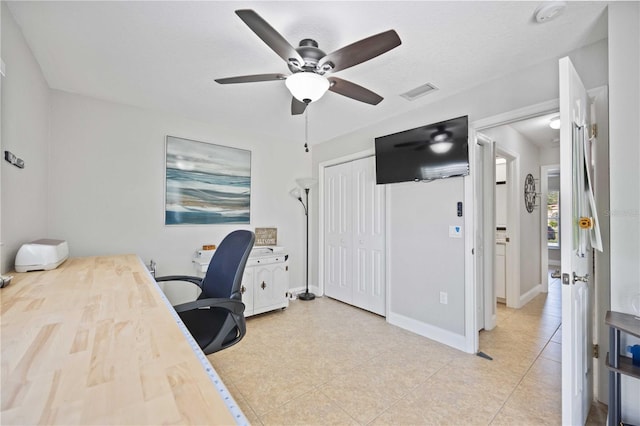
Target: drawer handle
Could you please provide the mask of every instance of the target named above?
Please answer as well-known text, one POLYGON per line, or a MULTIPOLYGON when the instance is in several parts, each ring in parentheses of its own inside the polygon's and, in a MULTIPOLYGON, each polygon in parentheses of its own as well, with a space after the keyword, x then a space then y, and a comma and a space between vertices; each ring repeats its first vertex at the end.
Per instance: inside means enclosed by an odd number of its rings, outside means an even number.
POLYGON ((241 286, 241 294, 244 294, 246 292, 246 288, 245 286, 241 286))
POLYGON ((266 288, 266 283, 263 281, 261 284, 261 288, 264 289, 266 288))

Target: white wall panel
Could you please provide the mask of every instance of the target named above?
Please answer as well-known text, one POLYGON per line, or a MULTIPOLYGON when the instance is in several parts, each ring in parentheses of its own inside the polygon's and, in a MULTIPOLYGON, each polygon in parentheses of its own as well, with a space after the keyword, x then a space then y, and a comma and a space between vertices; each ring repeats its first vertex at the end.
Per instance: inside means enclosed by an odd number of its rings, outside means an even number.
POLYGON ((1 232, 3 245, 0 272, 5 273, 13 270, 15 256, 21 244, 40 238, 65 238, 64 234, 50 233, 46 229, 48 177, 47 154, 49 150, 49 141, 48 136, 49 126, 50 90, 35 59, 22 34, 6 5, 2 2, 1 26, 2 36, 1 53, 6 69, 6 76, 2 78, 2 128, 1 133, 2 151, 8 150, 25 161, 25 168, 20 169, 3 160, 1 162, 1 232))

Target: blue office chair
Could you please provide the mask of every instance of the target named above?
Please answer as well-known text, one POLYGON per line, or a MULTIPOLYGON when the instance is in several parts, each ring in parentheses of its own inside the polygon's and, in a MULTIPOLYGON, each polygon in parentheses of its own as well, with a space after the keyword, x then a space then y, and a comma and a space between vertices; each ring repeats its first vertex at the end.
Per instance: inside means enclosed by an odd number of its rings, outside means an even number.
POLYGON ((244 314, 245 305, 241 302, 241 283, 247 260, 255 241, 255 236, 253 232, 244 230, 238 230, 231 233, 225 237, 216 250, 211 260, 204 278, 188 276, 171 276, 157 277, 155 281, 183 281, 190 282, 200 287, 202 291, 197 300, 174 306, 176 311, 204 353, 208 355, 231 346, 239 342, 246 333, 246 324, 244 314))

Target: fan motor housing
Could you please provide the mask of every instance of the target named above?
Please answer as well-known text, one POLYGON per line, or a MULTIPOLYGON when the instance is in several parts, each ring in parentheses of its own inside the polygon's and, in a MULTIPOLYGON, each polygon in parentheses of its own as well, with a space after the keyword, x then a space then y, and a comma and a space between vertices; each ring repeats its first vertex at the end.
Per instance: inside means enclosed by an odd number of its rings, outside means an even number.
POLYGON ((304 39, 299 42, 299 46, 296 50, 304 60, 305 63, 301 67, 297 67, 291 64, 288 64, 289 69, 293 72, 299 72, 301 68, 306 71, 312 71, 317 72, 316 67, 320 59, 326 56, 326 53, 322 50, 318 48, 318 43, 312 39, 304 39))

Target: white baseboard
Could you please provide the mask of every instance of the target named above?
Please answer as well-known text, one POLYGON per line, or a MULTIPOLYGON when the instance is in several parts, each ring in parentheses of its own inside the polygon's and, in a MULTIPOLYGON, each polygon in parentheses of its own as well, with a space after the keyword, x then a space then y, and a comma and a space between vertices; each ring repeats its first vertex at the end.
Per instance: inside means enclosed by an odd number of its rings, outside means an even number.
POLYGON ((523 307, 525 305, 539 294, 542 292, 542 286, 543 285, 539 284, 524 294, 520 296, 520 302, 519 307, 523 307))
MULTIPOLYGON (((288 292, 295 294, 301 293, 305 291, 306 286, 299 286, 297 287, 289 288, 288 292)), ((319 287, 312 285, 309 286, 309 291, 317 296, 322 296, 324 295, 320 293, 319 288, 319 287)))
POLYGON ((466 352, 465 347, 466 341, 464 336, 440 328, 399 314, 388 312, 386 318, 388 323, 399 327, 425 337, 452 347, 461 351, 466 352))

